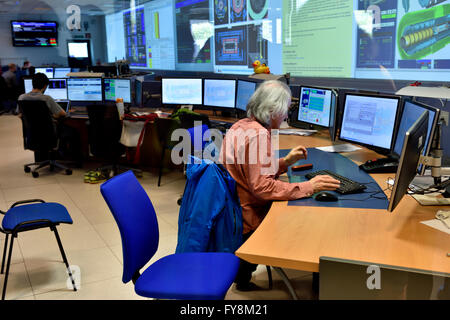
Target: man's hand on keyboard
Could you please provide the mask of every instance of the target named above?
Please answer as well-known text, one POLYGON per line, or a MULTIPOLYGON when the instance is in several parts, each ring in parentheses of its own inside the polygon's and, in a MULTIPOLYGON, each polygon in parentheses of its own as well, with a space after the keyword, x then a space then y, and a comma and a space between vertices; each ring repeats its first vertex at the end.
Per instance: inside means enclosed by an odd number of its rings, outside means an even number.
POLYGON ((311 183, 313 187, 314 193, 321 191, 332 191, 337 189, 340 185, 340 181, 337 180, 327 175, 319 175, 309 180, 311 183))

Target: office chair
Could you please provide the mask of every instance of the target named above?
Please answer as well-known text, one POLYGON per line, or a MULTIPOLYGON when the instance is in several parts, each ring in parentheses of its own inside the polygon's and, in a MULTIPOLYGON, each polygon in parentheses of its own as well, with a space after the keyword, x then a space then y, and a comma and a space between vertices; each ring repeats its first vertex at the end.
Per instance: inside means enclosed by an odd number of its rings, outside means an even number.
POLYGON ((115 105, 88 105, 87 110, 89 119, 88 130, 88 140, 90 151, 94 156, 104 160, 112 164, 105 165, 97 169, 98 171, 107 172, 107 177, 118 174, 120 170, 124 171, 131 170, 138 176, 142 176, 142 170, 119 165, 119 160, 125 151, 125 147, 119 142, 120 140, 122 129, 122 124, 119 117, 119 114, 115 105))
POLYGON ((239 262, 238 258, 230 253, 202 252, 192 253, 172 254, 164 257, 151 264, 141 275, 140 271, 154 255, 158 249, 159 235, 157 217, 153 206, 145 191, 132 173, 128 171, 109 180, 101 185, 101 192, 118 225, 122 239, 123 259, 123 274, 122 281, 127 284, 131 279, 135 286, 135 292, 141 296, 160 299, 223 299, 232 283, 237 273, 239 262))
POLYGON ((166 150, 171 150, 179 142, 175 141, 171 141, 172 132, 176 129, 180 127, 180 123, 177 120, 169 118, 155 118, 155 124, 157 133, 161 148, 161 158, 159 166, 158 183, 158 187, 160 186, 164 164, 166 150))
POLYGON ((61 223, 72 224, 73 222, 67 210, 63 205, 56 203, 48 203, 39 199, 21 201, 14 203, 7 212, 0 211, 4 216, 0 231, 6 235, 5 240, 2 263, 1 270, 2 275, 4 272, 4 268, 9 236, 11 235, 11 243, 9 247, 8 257, 2 295, 2 300, 5 299, 7 285, 13 247, 14 238, 17 238, 19 233, 32 230, 49 227, 54 233, 64 262, 72 282, 74 291, 77 291, 73 277, 69 267, 69 264, 62 245, 56 226, 61 223))
POLYGON ((72 175, 72 170, 56 161, 56 157, 59 144, 59 139, 56 132, 54 121, 45 101, 22 101, 24 100, 18 102, 20 111, 22 114, 22 124, 24 144, 24 148, 35 152, 35 154, 40 156, 34 158, 43 158, 48 160, 31 163, 24 165, 24 171, 27 173, 31 172, 33 177, 35 178, 39 177, 38 169, 49 166, 50 171, 53 171, 55 167, 65 170, 66 175, 72 175), (32 171, 30 166, 36 166, 32 171))

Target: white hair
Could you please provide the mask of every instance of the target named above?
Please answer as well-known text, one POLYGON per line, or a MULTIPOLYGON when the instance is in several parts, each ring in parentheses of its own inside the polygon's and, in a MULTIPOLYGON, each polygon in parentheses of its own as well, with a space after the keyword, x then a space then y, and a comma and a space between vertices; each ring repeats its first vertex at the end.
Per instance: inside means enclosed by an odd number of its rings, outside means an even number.
POLYGON ((269 126, 271 122, 271 119, 283 116, 287 116, 289 107, 291 103, 291 89, 284 83, 277 80, 270 80, 262 83, 254 93, 247 104, 247 116, 250 118, 254 118, 261 123, 269 126))

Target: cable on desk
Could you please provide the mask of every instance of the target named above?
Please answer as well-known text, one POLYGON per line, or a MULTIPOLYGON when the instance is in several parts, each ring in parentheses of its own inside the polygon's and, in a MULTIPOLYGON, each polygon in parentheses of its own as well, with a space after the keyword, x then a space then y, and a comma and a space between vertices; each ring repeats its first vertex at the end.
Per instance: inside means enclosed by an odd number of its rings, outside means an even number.
POLYGON ((383 190, 381 190, 375 191, 370 194, 369 197, 368 197, 364 199, 358 199, 340 198, 337 200, 342 201, 366 201, 372 198, 382 200, 383 200, 388 197, 386 196, 382 198, 380 197, 374 197, 374 195, 385 191, 389 189, 387 188, 383 190))

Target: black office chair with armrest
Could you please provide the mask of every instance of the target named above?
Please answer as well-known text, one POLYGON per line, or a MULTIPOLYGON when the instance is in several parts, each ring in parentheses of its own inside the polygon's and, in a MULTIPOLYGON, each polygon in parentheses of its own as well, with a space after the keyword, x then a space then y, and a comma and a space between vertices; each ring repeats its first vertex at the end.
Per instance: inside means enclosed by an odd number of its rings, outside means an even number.
POLYGON ((211 125, 208 115, 204 114, 197 114, 183 113, 185 114, 180 114, 179 119, 180 117, 180 127, 186 129, 192 128, 195 126, 195 122, 201 122, 201 125, 207 125, 210 129, 211 125))
POLYGON ((122 130, 122 124, 119 117, 119 114, 115 105, 88 105, 87 109, 89 121, 88 126, 88 140, 90 152, 96 157, 102 159, 110 164, 97 168, 98 171, 107 172, 107 176, 116 175, 121 171, 125 171, 132 170, 136 176, 142 176, 142 170, 134 168, 130 168, 119 164, 120 157, 125 153, 125 146, 120 143, 120 139, 122 130))
POLYGON ((32 172, 32 176, 35 178, 39 177, 38 169, 49 166, 51 172, 56 167, 64 170, 67 175, 72 175, 72 170, 56 161, 57 152, 59 144, 59 141, 56 130, 56 125, 45 101, 34 100, 30 101, 18 101, 20 111, 22 115, 22 123, 24 144, 24 148, 35 152, 35 154, 39 154, 39 158, 44 158, 47 160, 31 163, 24 165, 24 171, 27 173, 32 172), (32 171, 30 166, 36 166, 32 171))
POLYGON ((159 187, 161 183, 161 179, 164 166, 164 162, 166 150, 171 150, 178 142, 171 141, 172 132, 176 129, 180 127, 179 121, 169 118, 156 118, 155 121, 156 130, 158 135, 158 139, 160 143, 161 147, 161 158, 159 167, 158 186, 159 187))

